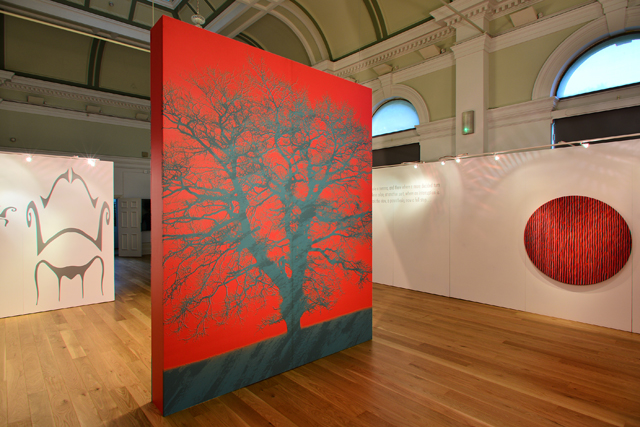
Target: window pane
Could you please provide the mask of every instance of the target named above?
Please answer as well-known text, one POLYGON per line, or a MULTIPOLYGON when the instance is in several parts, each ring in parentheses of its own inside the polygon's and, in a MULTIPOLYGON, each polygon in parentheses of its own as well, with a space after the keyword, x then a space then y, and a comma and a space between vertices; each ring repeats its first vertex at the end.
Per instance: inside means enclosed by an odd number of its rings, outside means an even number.
POLYGON ((419 122, 419 118, 415 109, 411 103, 405 100, 399 99, 395 99, 384 104, 374 113, 372 121, 372 135, 376 136, 414 128, 419 122))
POLYGON ((640 34, 630 34, 611 39, 588 50, 569 68, 563 77, 558 88, 557 96, 562 98, 640 82, 640 34))

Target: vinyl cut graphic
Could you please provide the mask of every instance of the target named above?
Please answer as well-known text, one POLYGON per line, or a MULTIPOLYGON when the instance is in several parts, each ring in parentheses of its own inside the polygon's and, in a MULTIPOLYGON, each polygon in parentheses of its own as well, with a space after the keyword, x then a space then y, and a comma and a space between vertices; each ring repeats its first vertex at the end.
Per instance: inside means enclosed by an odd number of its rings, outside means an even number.
POLYGON ((525 246, 528 256, 537 268, 551 278, 564 283, 576 285, 588 285, 598 283, 610 278, 623 268, 630 256, 632 241, 628 225, 617 211, 605 203, 592 198, 581 196, 567 196, 552 200, 538 208, 530 218, 525 229, 525 246))
POLYGON ((152 262, 152 290, 163 294, 153 294, 153 400, 166 415, 370 339, 371 335, 371 93, 368 89, 174 20, 163 18, 152 32, 152 82, 154 117, 163 117, 152 124, 152 189, 156 210, 153 215, 152 242, 165 256, 152 262))
POLYGON ((10 212, 16 212, 16 208, 14 207, 6 207, 8 208, 4 208, 0 213, 0 220, 4 221, 4 225, 6 228, 7 224, 8 226, 9 220, 7 217, 7 213, 10 212))
POLYGON ((0 286, 0 317, 114 300, 113 268, 113 231, 111 204, 113 200, 113 165, 108 162, 97 162, 93 167, 84 159, 59 158, 48 156, 29 156, 29 163, 26 156, 18 154, 0 154, 0 214, 5 221, 4 227, 0 227, 0 247, 4 250, 0 264, 0 285, 9 283, 13 286, 0 286))

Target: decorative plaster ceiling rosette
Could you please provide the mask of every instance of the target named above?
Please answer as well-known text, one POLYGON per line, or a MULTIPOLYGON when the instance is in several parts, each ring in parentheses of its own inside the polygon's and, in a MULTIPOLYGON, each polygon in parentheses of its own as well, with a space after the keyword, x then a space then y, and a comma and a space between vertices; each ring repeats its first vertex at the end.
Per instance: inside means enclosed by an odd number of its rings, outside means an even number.
POLYGON ((623 217, 614 209, 602 201, 582 196, 566 196, 549 201, 537 209, 529 219, 525 228, 524 241, 527 254, 535 266, 546 275, 559 282, 575 285, 588 285, 598 283, 609 279, 622 269, 630 255, 632 244, 630 229, 623 217))

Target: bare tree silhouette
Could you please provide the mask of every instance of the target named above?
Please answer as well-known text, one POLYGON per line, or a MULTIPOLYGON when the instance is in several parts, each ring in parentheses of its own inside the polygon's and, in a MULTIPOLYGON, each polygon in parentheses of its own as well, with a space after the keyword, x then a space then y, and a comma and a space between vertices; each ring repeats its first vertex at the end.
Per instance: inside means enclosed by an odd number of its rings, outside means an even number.
POLYGON ((327 98, 311 104, 305 92, 277 78, 263 64, 251 64, 243 73, 234 74, 208 69, 165 87, 163 113, 175 138, 165 145, 163 187, 164 211, 165 266, 170 284, 165 290, 165 298, 172 303, 167 320, 176 332, 186 332, 189 339, 204 335, 209 324, 224 324, 231 317, 240 318, 249 307, 260 307, 272 296, 280 297, 279 314, 262 320, 263 326, 285 321, 288 333, 297 333, 303 313, 331 308, 339 298, 344 282, 361 287, 370 280, 370 260, 358 259, 358 248, 370 242, 371 212, 369 201, 361 201, 353 189, 370 183, 371 152, 366 141, 370 131, 358 123, 348 106, 334 104, 327 98))

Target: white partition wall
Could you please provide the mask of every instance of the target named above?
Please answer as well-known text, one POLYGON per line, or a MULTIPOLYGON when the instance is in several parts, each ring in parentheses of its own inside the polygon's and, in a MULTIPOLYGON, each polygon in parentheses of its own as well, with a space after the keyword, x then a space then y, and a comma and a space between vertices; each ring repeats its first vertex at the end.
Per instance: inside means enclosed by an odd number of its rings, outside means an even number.
POLYGON ((624 330, 640 332, 640 272, 640 258, 633 246, 638 245, 637 231, 640 227, 640 140, 593 145, 587 149, 578 147, 501 155, 500 160, 488 157, 436 164, 408 166, 374 170, 374 204, 373 219, 374 281, 391 285, 624 330), (545 275, 532 264, 524 247, 524 229, 530 217, 540 206, 553 199, 571 195, 585 196, 599 200, 614 208, 629 225, 633 241, 630 259, 617 274, 601 283, 579 286, 561 283, 545 275), (375 204, 375 188, 385 183, 396 186, 412 185, 417 178, 422 182, 439 182, 442 189, 443 209, 433 209, 433 204, 411 204, 391 200, 383 204, 375 204))
POLYGON ((23 154, 0 154, 0 274, 0 317, 4 317, 61 308, 114 300, 113 174, 113 164, 109 162, 42 156, 27 156, 23 154))
POLYGON ((373 281, 386 284, 442 295, 449 295, 449 195, 446 179, 439 165, 422 165, 417 168, 410 166, 374 170, 373 179, 373 281))

